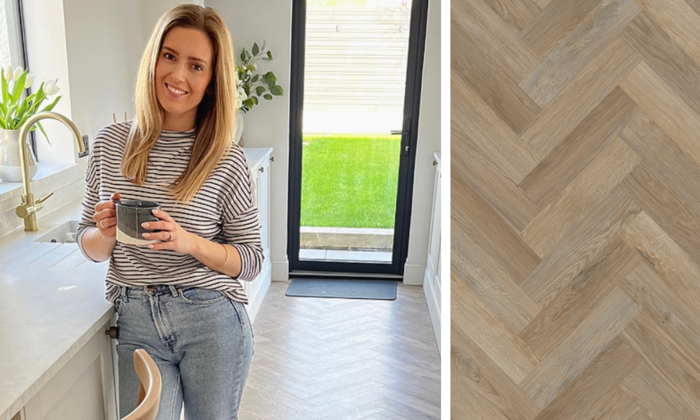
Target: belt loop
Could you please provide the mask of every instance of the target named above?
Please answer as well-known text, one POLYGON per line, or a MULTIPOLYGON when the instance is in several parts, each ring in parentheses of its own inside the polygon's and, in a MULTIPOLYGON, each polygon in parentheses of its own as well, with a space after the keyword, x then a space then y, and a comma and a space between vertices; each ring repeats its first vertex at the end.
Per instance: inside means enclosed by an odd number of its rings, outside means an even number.
POLYGON ((154 290, 153 286, 143 286, 143 289, 146 294, 150 296, 151 294, 152 296, 152 291, 154 290))
POLYGON ((178 297, 178 292, 175 286, 171 285, 168 286, 171 292, 173 297, 178 297))

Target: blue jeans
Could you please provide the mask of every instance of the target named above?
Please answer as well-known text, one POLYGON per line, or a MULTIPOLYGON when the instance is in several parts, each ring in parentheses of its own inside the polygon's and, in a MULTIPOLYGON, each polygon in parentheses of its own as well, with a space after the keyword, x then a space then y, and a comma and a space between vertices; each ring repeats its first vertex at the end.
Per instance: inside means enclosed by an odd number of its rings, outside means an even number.
POLYGON ((194 420, 205 419, 236 419, 254 350, 252 330, 245 307, 242 303, 230 300, 219 292, 200 288, 159 285, 155 286, 128 288, 122 286, 120 295, 115 302, 118 319, 119 335, 117 347, 119 379, 120 416, 125 416, 136 408, 140 383, 133 366, 133 352, 138 348, 144 348, 156 362, 162 378, 162 390, 158 420, 178 420, 184 402, 186 418, 194 420))

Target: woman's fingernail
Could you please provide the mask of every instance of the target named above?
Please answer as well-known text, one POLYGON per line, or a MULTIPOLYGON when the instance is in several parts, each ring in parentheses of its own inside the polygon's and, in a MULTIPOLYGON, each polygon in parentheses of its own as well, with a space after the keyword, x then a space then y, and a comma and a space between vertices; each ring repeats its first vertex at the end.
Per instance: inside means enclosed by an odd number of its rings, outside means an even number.
POLYGON ((143 237, 148 238, 151 236, 149 233, 145 233, 144 232, 143 237))
POLYGON ((154 246, 155 245, 151 244, 147 246, 151 249, 155 248, 154 247, 154 246))
POLYGON ((142 227, 147 228, 149 227, 149 223, 144 223, 143 222, 142 227))

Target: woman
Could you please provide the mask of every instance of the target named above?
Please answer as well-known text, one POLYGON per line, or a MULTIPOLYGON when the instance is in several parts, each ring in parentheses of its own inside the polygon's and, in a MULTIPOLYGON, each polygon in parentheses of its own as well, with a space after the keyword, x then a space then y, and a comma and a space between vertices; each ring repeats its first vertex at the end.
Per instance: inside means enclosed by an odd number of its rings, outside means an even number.
POLYGON ((252 280, 260 273, 263 258, 257 208, 253 197, 250 173, 242 149, 232 143, 236 98, 234 55, 229 32, 221 16, 214 9, 186 3, 170 10, 160 18, 142 57, 135 94, 136 119, 107 126, 96 137, 86 179, 86 189, 78 241, 84 254, 93 261, 110 260, 107 278, 107 299, 115 305, 120 333, 118 340, 120 415, 124 416, 136 407, 139 384, 133 365, 133 351, 140 347, 149 352, 159 368, 164 383, 158 419, 178 419, 183 402, 188 419, 236 419, 253 352, 252 330, 244 305, 248 301, 240 282, 252 280), (115 202, 122 198, 160 202, 161 209, 152 213, 161 220, 143 227, 160 232, 142 235, 148 240, 161 240, 147 247, 117 243, 115 202))

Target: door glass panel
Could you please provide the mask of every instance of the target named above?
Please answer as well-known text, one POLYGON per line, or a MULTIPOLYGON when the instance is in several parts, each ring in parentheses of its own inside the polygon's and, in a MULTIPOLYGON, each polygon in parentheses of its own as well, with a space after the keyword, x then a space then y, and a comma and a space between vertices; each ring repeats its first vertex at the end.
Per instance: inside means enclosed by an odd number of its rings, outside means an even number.
POLYGON ((392 135, 390 131, 402 129, 410 21, 410 2, 406 0, 313 0, 307 2, 304 86, 300 252, 299 260, 381 263, 392 263, 401 135, 392 135))

